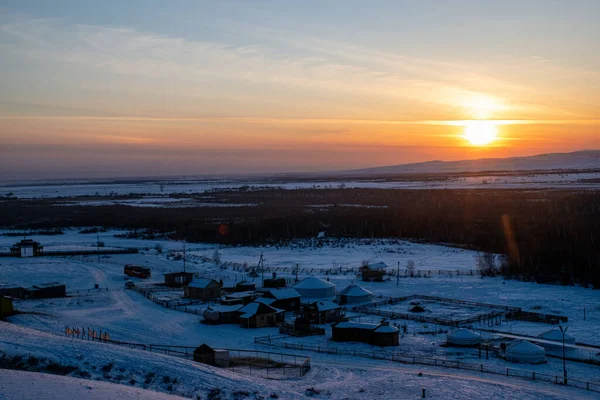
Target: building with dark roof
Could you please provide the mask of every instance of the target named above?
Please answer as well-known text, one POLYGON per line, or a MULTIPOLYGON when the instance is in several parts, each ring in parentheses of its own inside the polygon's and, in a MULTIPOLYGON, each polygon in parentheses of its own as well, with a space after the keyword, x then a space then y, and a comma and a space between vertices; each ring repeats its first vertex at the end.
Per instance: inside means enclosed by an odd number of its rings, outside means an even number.
POLYGON ((268 298, 274 299, 275 300, 268 305, 288 311, 296 311, 300 309, 300 303, 301 297, 300 293, 296 290, 292 288, 286 288, 284 289, 274 289, 267 292, 263 297, 268 298))
POLYGON ((40 243, 35 241, 31 239, 24 239, 19 242, 13 245, 10 250, 12 256, 19 257, 30 257, 39 256, 43 255, 43 247, 40 243))
POLYGON ((184 287, 184 297, 189 298, 196 299, 200 299, 204 301, 220 298, 221 296, 221 288, 220 284, 213 279, 207 278, 194 278, 188 285, 184 287))
POLYGON ((399 343, 399 330, 387 322, 383 321, 379 324, 358 323, 345 320, 336 323, 332 325, 332 340, 342 342, 362 342, 380 346, 397 346, 399 343))

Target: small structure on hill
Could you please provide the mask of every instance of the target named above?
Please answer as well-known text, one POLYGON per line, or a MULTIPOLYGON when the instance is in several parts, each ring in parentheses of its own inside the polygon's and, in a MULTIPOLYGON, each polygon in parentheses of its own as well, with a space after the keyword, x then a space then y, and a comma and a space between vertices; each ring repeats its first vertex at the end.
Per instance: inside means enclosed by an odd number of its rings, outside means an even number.
POLYGON ((66 285, 62 284, 58 282, 49 282, 51 283, 38 284, 34 285, 30 288, 26 288, 27 294, 27 298, 34 299, 53 298, 66 297, 66 285))
POLYGON ((287 284, 285 278, 277 278, 277 277, 276 273, 272 273, 272 278, 268 279, 264 279, 263 284, 264 288, 283 288, 287 286, 287 284))
POLYGON ((288 311, 296 311, 300 309, 300 303, 301 297, 300 293, 296 290, 292 288, 287 288, 283 289, 273 289, 265 293, 264 298, 271 298, 275 300, 269 304, 270 306, 288 311))
POLYGON ((518 341, 508 346, 504 354, 505 359, 512 362, 519 363, 536 364, 545 363, 546 361, 544 348, 533 344, 531 342, 523 340, 524 341, 518 341))
POLYGON ((335 297, 335 285, 332 283, 316 277, 307 277, 292 287, 299 292, 302 298, 315 299, 329 299, 335 297))
POLYGON ((208 324, 235 324, 239 323, 239 318, 242 313, 240 311, 243 307, 243 305, 218 305, 207 308, 205 311, 204 309, 203 315, 204 321, 208 324))
POLYGON ((3 319, 13 314, 14 311, 13 306, 13 302, 11 297, 4 296, 0 296, 0 319, 3 319))
POLYGON ((17 257, 26 257, 43 256, 43 247, 40 243, 35 241, 31 239, 24 239, 19 242, 13 245, 10 250, 12 256, 17 257))
POLYGON ((227 350, 214 349, 209 346, 205 344, 203 344, 195 349, 193 353, 193 357, 194 361, 214 366, 223 367, 229 367, 230 359, 229 351, 227 350))
POLYGON ((365 303, 373 301, 373 296, 371 292, 358 285, 351 285, 336 294, 336 301, 339 305, 352 304, 365 303))
POLYGON ((193 280, 194 274, 190 272, 173 272, 164 274, 165 282, 165 286, 173 288, 178 288, 186 286, 193 280))
POLYGON ((461 328, 453 331, 447 334, 447 345, 451 346, 460 347, 475 347, 479 345, 482 340, 480 335, 473 331, 465 328, 461 328))
POLYGON ((26 289, 20 286, 12 284, 4 284, 0 283, 0 296, 7 296, 13 298, 17 298, 22 299, 26 298, 26 289))
POLYGON ((245 328, 250 328, 273 327, 284 321, 284 311, 262 303, 254 302, 245 306, 239 310, 241 314, 240 317, 240 325, 245 328))
POLYGON ((361 266, 360 271, 362 276, 362 280, 368 282, 382 282, 386 274, 386 270, 388 267, 385 263, 381 262, 371 263, 361 266))
POLYGON ((343 320, 332 325, 332 341, 346 342, 350 341, 367 343, 380 346, 397 346, 399 343, 399 330, 384 320, 379 325, 373 324, 351 322, 347 320, 343 320))
POLYGON ((184 287, 184 297, 189 298, 196 299, 200 299, 204 301, 220 298, 221 296, 221 288, 220 284, 213 279, 207 278, 194 278, 188 285, 184 287))

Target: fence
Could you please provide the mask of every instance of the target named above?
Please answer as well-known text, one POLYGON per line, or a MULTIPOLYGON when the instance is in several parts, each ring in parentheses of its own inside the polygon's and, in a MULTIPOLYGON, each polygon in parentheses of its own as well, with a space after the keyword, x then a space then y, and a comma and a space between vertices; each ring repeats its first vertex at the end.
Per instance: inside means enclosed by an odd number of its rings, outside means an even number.
MULTIPOLYGON (((229 366, 223 368, 235 372, 258 376, 268 379, 274 379, 279 380, 299 378, 303 377, 311 368, 310 357, 306 356, 283 353, 269 352, 257 350, 235 349, 219 349, 229 351, 229 366)), ((134 349, 153 352, 175 357, 183 358, 189 360, 194 360, 194 350, 198 347, 190 346, 183 346, 156 344, 147 344, 128 342, 124 342, 111 339, 105 335, 78 336, 68 335, 70 337, 112 344, 134 349)))
POLYGON ((397 353, 379 353, 375 351, 370 352, 351 349, 324 347, 319 346, 289 343, 285 341, 287 335, 279 335, 277 336, 271 336, 255 337, 254 342, 258 344, 289 349, 339 355, 344 355, 396 362, 404 364, 432 366, 437 367, 464 370, 519 378, 534 381, 541 381, 556 384, 561 384, 600 393, 600 382, 595 382, 574 378, 569 378, 565 384, 559 375, 544 374, 532 371, 526 371, 509 368, 505 368, 487 365, 483 364, 467 363, 456 360, 450 360, 413 356, 397 353))

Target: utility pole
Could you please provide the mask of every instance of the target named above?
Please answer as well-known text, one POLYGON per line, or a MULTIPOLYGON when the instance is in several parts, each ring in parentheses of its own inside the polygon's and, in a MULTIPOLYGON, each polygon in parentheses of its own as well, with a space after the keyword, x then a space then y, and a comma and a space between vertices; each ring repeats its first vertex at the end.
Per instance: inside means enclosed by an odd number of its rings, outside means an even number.
POLYGON ((99 238, 99 234, 97 231, 97 255, 98 263, 100 263, 100 245, 99 238))
POLYGON ((567 385, 567 373, 566 366, 565 345, 565 335, 568 329, 568 326, 563 329, 563 325, 559 325, 560 330, 562 334, 563 360, 563 374, 564 372, 563 383, 565 385, 567 385))
POLYGON ((398 261, 397 266, 397 285, 395 286, 399 286, 399 277, 400 265, 400 261, 398 261))
POLYGON ((299 278, 299 263, 297 263, 296 268, 296 282, 298 282, 299 278))
POLYGON ((259 260, 258 267, 261 271, 261 274, 262 284, 264 287, 264 261, 263 254, 262 251, 259 260))
POLYGON ((186 244, 184 240, 183 245, 183 272, 186 272, 186 244))

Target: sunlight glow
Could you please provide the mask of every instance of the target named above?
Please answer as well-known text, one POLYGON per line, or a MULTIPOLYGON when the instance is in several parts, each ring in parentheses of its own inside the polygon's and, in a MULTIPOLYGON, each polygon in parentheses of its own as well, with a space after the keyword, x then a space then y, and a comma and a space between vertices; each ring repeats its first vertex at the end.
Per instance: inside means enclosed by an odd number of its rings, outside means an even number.
POLYGON ((484 146, 489 144, 497 139, 497 133, 498 135, 497 127, 495 123, 491 121, 478 120, 476 121, 466 121, 464 127, 464 132, 463 137, 467 140, 473 145, 478 146, 484 146))

